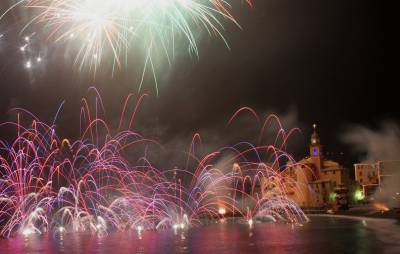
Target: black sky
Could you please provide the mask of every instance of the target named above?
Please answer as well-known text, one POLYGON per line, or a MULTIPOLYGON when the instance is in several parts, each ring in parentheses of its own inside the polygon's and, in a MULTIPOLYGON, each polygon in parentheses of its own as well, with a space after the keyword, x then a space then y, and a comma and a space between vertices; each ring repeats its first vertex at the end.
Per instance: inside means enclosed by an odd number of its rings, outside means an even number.
MULTIPOLYGON (((167 142, 174 137, 190 137, 196 131, 208 133, 210 129, 216 129, 217 134, 235 110, 242 106, 249 106, 261 113, 274 112, 283 115, 293 111, 297 113, 297 125, 303 129, 305 138, 297 140, 303 148, 307 144, 311 123, 319 123, 322 140, 330 150, 337 152, 343 150, 348 152, 338 140, 339 133, 349 124, 357 123, 376 128, 381 121, 388 119, 398 121, 400 117, 394 102, 386 99, 390 94, 389 84, 385 84, 383 18, 382 1, 350 0, 255 0, 253 9, 246 6, 235 8, 234 14, 244 30, 228 24, 225 33, 231 49, 227 49, 221 41, 205 38, 200 44, 200 60, 184 56, 178 58, 168 72, 160 78, 159 95, 155 97, 152 84, 145 85, 144 90, 153 95, 144 105, 140 115, 145 127, 158 129, 159 138, 167 142)), ((24 68, 17 48, 19 42, 11 35, 16 31, 3 23, 0 28, 8 32, 4 38, 0 38, 0 123, 10 118, 6 111, 15 106, 28 109, 46 121, 51 121, 61 101, 66 100, 57 128, 64 136, 74 136, 79 128, 79 116, 80 98, 87 96, 87 88, 94 85, 99 89, 105 102, 110 118, 116 117, 128 92, 137 93, 137 80, 123 71, 113 78, 102 74, 94 81, 79 74, 61 61, 47 65, 46 74, 33 74, 35 81, 24 68)), ((344 160, 356 160, 357 155, 350 154, 344 160)))

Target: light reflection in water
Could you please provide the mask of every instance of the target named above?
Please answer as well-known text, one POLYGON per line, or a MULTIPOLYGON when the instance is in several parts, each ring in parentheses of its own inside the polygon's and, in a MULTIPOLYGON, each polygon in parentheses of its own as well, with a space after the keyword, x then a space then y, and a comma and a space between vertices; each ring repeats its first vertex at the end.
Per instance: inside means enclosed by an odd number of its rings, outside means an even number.
POLYGON ((254 223, 252 227, 247 224, 233 224, 229 222, 214 224, 202 227, 183 230, 143 231, 139 233, 135 230, 128 232, 114 233, 100 237, 95 235, 85 234, 34 235, 27 237, 22 237, 0 240, 0 253, 41 253, 45 254, 52 253, 110 253, 114 254, 135 253, 204 253, 209 254, 216 253, 220 254, 227 253, 351 253, 361 253, 361 251, 372 253, 379 253, 384 247, 371 229, 366 228, 362 221, 316 217, 302 227, 294 227, 284 224, 264 224, 254 223))

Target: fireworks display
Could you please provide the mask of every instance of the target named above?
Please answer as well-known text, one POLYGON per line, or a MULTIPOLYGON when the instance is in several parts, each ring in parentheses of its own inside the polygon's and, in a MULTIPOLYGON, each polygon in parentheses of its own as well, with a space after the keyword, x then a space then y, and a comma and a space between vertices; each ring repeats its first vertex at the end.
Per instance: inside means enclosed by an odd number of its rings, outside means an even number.
MULTIPOLYGON (((75 56, 74 64, 81 70, 87 69, 95 74, 102 65, 111 66, 112 72, 124 66, 128 66, 132 63, 131 58, 140 58, 143 64, 142 83, 146 70, 150 70, 155 80, 157 67, 162 59, 166 60, 169 65, 174 57, 175 51, 186 52, 198 57, 198 41, 202 33, 221 39, 226 42, 222 32, 224 28, 223 24, 225 20, 238 24, 230 11, 232 7, 230 1, 224 0, 21 0, 12 5, 3 13, 2 17, 15 10, 28 14, 29 20, 24 23, 20 33, 27 41, 20 47, 23 52, 28 45, 32 36, 45 38, 45 43, 50 43, 63 50, 71 50, 75 56)), ((24 63, 27 69, 32 68, 32 59, 24 63)), ((41 57, 37 56, 35 60, 41 62, 41 57)), ((245 1, 250 5, 250 0, 245 1)))
MULTIPOLYGON (((146 145, 157 144, 155 140, 149 140, 130 129, 111 132, 99 109, 94 113, 84 99, 81 111, 81 137, 74 142, 58 137, 54 125, 49 125, 41 121, 27 111, 19 110, 17 121, 1 124, 2 129, 7 126, 15 130, 16 136, 11 143, 0 141, 0 236, 8 237, 18 234, 26 235, 47 233, 60 234, 75 232, 88 232, 103 234, 114 231, 135 230, 139 234, 146 230, 167 229, 180 230, 201 225, 208 220, 221 219, 227 216, 235 217, 252 227, 259 220, 268 220, 300 225, 308 220, 300 208, 286 196, 285 187, 287 182, 283 173, 284 167, 279 163, 282 159, 294 161, 283 149, 288 136, 282 127, 279 131, 277 140, 283 140, 282 144, 254 146, 249 144, 242 150, 243 144, 224 147, 200 157, 194 153, 195 137, 188 152, 188 159, 194 167, 188 168, 157 169, 146 156, 135 157, 132 152, 146 145), (233 155, 220 159, 227 150, 233 155), (262 160, 267 155, 268 161, 262 160)), ((120 120, 127 114, 128 97, 120 120)), ((265 121, 280 121, 274 117, 267 117, 265 121)), ((235 117, 245 110, 236 112, 235 117)), ((96 98, 96 102, 101 102, 101 98, 96 98)), ((96 104, 96 109, 103 108, 96 104)))

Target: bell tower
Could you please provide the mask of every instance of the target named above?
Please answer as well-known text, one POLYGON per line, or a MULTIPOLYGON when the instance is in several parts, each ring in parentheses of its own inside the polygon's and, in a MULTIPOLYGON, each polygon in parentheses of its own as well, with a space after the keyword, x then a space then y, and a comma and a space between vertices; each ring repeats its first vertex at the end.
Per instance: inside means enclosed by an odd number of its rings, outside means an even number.
POLYGON ((315 164, 318 168, 319 171, 321 169, 323 153, 322 145, 321 145, 319 136, 317 130, 317 125, 315 124, 313 124, 313 134, 311 135, 310 144, 310 158, 313 159, 315 164))

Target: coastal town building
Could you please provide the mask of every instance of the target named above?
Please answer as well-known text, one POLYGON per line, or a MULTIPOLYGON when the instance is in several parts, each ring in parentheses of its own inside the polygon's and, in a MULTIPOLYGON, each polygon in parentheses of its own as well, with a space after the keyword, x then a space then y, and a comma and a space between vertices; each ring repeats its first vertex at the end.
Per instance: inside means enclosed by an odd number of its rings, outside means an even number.
MULTIPOLYGON (((361 195, 367 202, 372 198, 374 194, 379 193, 383 193, 386 191, 392 191, 387 189, 393 189, 392 186, 396 185, 397 180, 398 181, 400 169, 400 161, 396 160, 389 161, 379 161, 372 163, 360 163, 354 164, 354 168, 355 180, 361 191, 361 195)), ((398 193, 397 191, 400 191, 400 186, 399 189, 395 189, 389 194, 394 195, 398 193)))
POLYGON ((379 186, 379 171, 376 163, 357 163, 359 164, 354 164, 355 176, 355 180, 357 184, 361 187, 361 194, 359 198, 359 199, 363 199, 364 197, 368 199, 375 193, 379 186))
POLYGON ((285 177, 286 195, 302 207, 323 207, 331 205, 335 201, 335 197, 339 191, 346 192, 349 184, 349 177, 347 169, 346 169, 337 162, 329 159, 325 157, 322 144, 317 131, 317 125, 313 125, 314 130, 310 140, 309 151, 309 156, 295 163, 291 162, 288 163, 283 173, 285 177))

